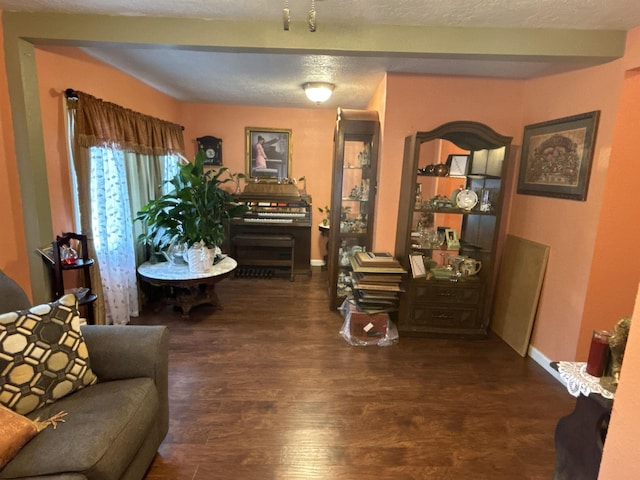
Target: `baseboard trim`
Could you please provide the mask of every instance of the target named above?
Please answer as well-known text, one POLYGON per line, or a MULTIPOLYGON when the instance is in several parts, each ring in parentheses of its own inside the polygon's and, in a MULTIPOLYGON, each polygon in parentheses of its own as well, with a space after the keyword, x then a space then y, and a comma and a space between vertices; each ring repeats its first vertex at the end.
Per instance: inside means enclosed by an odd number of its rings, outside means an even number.
POLYGON ((314 267, 312 266, 320 267, 325 266, 325 262, 323 260, 319 259, 311 259, 311 266, 314 267))
POLYGON ((542 367, 558 381, 564 385, 565 384, 561 378, 558 372, 550 366, 551 360, 544 355, 544 354, 534 347, 530 346, 528 350, 528 356, 542 367))

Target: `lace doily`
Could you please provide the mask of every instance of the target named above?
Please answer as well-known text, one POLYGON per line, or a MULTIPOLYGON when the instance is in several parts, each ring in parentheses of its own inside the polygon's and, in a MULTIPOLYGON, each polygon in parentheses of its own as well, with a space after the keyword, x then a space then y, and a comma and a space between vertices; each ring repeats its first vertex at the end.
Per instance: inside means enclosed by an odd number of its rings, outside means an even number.
POLYGON ((614 399, 614 394, 600 385, 600 379, 591 375, 586 372, 586 362, 572 362, 560 361, 558 364, 558 369, 561 379, 566 383, 567 389, 572 396, 577 397, 581 394, 587 396, 591 393, 599 394, 605 398, 610 399, 614 399))

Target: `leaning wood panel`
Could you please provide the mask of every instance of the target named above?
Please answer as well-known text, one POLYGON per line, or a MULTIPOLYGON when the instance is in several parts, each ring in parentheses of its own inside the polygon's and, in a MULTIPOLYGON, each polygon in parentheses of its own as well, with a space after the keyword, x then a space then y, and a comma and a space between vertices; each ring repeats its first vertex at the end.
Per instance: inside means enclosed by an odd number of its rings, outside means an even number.
POLYGON ((498 281, 495 304, 491 327, 494 332, 522 356, 526 356, 535 317, 549 252, 548 246, 511 235, 507 235, 498 277, 498 281))

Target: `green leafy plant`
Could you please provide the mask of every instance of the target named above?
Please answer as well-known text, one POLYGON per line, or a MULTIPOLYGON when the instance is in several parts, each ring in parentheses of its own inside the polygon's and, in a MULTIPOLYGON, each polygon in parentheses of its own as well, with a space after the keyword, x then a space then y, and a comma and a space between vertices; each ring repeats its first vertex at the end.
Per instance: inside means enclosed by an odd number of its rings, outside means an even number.
POLYGON ((307 177, 303 176, 298 179, 298 182, 302 182, 302 186, 301 193, 303 195, 307 195, 306 184, 306 178, 307 177))
POLYGON ((229 172, 231 179, 235 182, 236 188, 235 190, 237 194, 241 192, 240 185, 240 180, 246 178, 245 174, 240 172, 236 173, 233 173, 229 172))
POLYGON ((220 187, 227 182, 236 181, 226 166, 216 170, 204 171, 205 154, 201 149, 197 154, 193 163, 188 163, 180 167, 179 172, 168 182, 174 187, 171 192, 151 201, 137 213, 135 220, 143 223, 146 232, 138 236, 138 241, 149 245, 156 250, 164 250, 174 241, 186 243, 189 247, 197 243, 201 243, 210 248, 222 245, 225 235, 223 223, 224 219, 243 215, 247 210, 246 206, 235 202, 231 194, 220 187))
POLYGON ((330 221, 330 213, 331 211, 328 206, 325 206, 324 209, 320 207, 318 208, 319 212, 325 214, 325 218, 322 220, 322 224, 325 226, 329 225, 330 221))

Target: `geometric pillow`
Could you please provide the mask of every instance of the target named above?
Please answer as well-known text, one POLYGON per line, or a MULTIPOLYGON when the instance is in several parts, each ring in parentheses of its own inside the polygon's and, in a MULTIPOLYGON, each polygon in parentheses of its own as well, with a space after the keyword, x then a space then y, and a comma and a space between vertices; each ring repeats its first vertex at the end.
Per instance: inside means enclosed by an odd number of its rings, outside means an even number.
POLYGON ((97 378, 91 369, 87 348, 80 330, 76 296, 68 293, 54 302, 33 307, 29 309, 0 315, 0 403, 18 413, 25 415, 39 408, 86 386, 96 383, 97 378))

